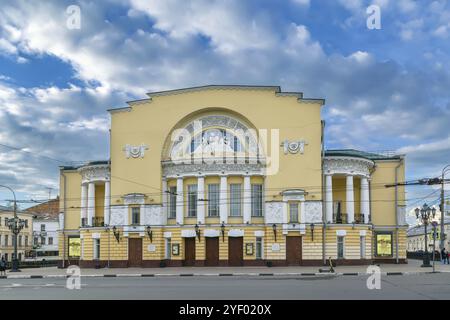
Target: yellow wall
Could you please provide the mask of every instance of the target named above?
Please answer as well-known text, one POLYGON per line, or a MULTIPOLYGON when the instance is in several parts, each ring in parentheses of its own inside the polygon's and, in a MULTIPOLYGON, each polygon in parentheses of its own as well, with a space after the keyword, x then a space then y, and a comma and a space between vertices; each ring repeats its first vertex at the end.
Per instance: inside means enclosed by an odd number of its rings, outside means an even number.
POLYGON ((67 170, 63 172, 66 177, 66 193, 64 187, 64 177, 60 174, 60 210, 63 211, 64 209, 64 198, 66 202, 66 212, 64 220, 65 229, 78 229, 80 225, 81 205, 81 176, 78 171, 74 170, 67 170))
MULTIPOLYGON (((372 175, 371 186, 371 206, 372 220, 373 224, 384 226, 395 225, 396 218, 395 213, 395 187, 387 188, 384 186, 387 184, 393 184, 395 181, 395 168, 399 163, 399 161, 376 161, 376 168, 372 175)), ((401 186, 398 189, 398 195, 399 205, 405 205, 405 188, 401 186)), ((405 169, 404 162, 402 162, 398 174, 399 172, 398 182, 405 182, 405 169)))
MULTIPOLYGON (((227 109, 226 114, 236 113, 242 120, 249 119, 256 128, 267 129, 280 129, 280 142, 285 139, 295 140, 304 138, 308 142, 303 155, 284 154, 282 148, 277 144, 276 149, 280 155, 280 165, 279 174, 267 177, 266 187, 272 190, 305 186, 321 186, 321 132, 320 103, 307 103, 298 101, 296 97, 276 97, 273 91, 263 90, 205 90, 172 95, 153 97, 152 101, 133 106, 131 112, 118 112, 111 115, 111 125, 112 195, 119 195, 136 192, 145 193, 155 193, 155 188, 161 189, 161 157, 164 144, 171 131, 179 122, 182 124, 204 112, 210 110, 227 109), (143 159, 126 159, 122 150, 125 144, 138 145, 142 143, 149 145, 146 155, 143 159), (136 183, 119 180, 115 177, 125 178, 136 183)), ((156 204, 161 201, 159 195, 149 195, 148 202, 153 199, 156 204)), ((317 194, 315 199, 320 200, 321 196, 317 194)))

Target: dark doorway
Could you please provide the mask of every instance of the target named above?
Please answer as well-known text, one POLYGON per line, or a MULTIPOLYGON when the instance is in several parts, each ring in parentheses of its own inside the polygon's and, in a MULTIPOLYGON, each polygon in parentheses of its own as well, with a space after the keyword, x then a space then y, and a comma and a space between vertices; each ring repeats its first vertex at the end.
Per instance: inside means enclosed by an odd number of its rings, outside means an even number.
POLYGON ((302 263, 302 237, 298 236, 290 236, 286 237, 286 261, 288 265, 301 265, 302 263))
POLYGON ((243 264, 243 238, 241 237, 229 237, 228 256, 228 262, 230 266, 242 266, 243 264))
POLYGON ((192 238, 194 237, 190 238, 184 238, 185 250, 185 254, 184 265, 187 266, 194 266, 195 264, 195 244, 196 238, 192 238))
POLYGON ((140 238, 129 238, 128 241, 128 266, 131 267, 141 267, 142 265, 142 239, 140 238))
POLYGON ((206 258, 205 265, 208 266, 218 266, 219 264, 219 237, 206 237, 206 258))

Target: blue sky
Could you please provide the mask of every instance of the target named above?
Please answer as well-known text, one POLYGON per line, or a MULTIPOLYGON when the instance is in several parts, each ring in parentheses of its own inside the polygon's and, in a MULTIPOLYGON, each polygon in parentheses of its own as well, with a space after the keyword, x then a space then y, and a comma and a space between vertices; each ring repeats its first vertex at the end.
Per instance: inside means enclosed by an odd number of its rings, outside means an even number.
MULTIPOLYGON (((306 97, 326 98, 327 103, 322 114, 326 122, 326 147, 331 148, 356 148, 366 150, 393 150, 407 155, 407 179, 436 176, 444 165, 450 162, 450 1, 376 0, 329 0, 243 1, 233 0, 213 1, 137 0, 75 1, 3 1, 0 16, 0 143, 24 148, 31 154, 0 147, 0 183, 11 185, 17 190, 20 198, 42 199, 48 192, 45 186, 53 187, 53 196, 58 192, 58 162, 34 155, 41 155, 65 161, 78 161, 107 158, 108 116, 106 109, 125 105, 125 101, 144 97, 146 92, 207 84, 260 84, 280 85, 285 91, 303 91, 306 97), (381 30, 371 30, 366 27, 366 8, 372 4, 379 5, 381 12, 381 30), (81 29, 66 28, 67 15, 66 10, 69 5, 78 5, 81 11, 81 29)), ((420 202, 436 203, 437 194, 421 199, 434 190, 429 187, 410 187, 407 195, 410 205, 420 202)), ((0 200, 11 198, 6 192, 1 192, 0 200)))

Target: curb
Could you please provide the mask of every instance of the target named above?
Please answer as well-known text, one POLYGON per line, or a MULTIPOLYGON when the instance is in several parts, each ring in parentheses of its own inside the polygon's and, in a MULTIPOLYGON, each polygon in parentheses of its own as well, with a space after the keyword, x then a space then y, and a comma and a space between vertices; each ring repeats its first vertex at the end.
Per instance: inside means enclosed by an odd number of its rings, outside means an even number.
MULTIPOLYGON (((307 272, 305 273, 172 273, 174 274, 166 273, 130 274, 88 274, 80 275, 80 277, 93 278, 114 278, 137 277, 243 277, 247 276, 254 277, 317 277, 321 278, 332 275, 333 276, 369 276, 373 273, 359 272, 351 272, 335 273, 319 272, 315 273, 307 272)), ((64 279, 69 277, 70 275, 59 274, 61 275, 14 275, 0 276, 0 279, 26 279, 59 278, 64 279)), ((433 274, 433 272, 426 272, 411 271, 407 272, 382 272, 381 276, 399 276, 410 275, 433 274)), ((437 271, 434 273, 448 273, 449 271, 437 271)))

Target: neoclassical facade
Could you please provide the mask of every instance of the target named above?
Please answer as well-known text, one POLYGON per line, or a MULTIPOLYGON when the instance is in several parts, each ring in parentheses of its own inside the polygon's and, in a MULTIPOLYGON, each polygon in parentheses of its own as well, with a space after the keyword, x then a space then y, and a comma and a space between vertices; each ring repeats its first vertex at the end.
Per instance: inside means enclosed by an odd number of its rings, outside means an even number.
POLYGON ((126 107, 111 110, 110 159, 60 168, 60 251, 61 265, 128 267, 190 266, 323 265, 330 257, 339 264, 368 264, 374 261, 402 263, 406 260, 406 224, 404 220, 404 187, 388 188, 384 185, 404 180, 404 160, 402 156, 363 152, 355 150, 324 150, 324 122, 320 116, 325 100, 304 98, 302 93, 284 92, 277 86, 206 86, 150 93, 147 99, 129 102, 126 107))

